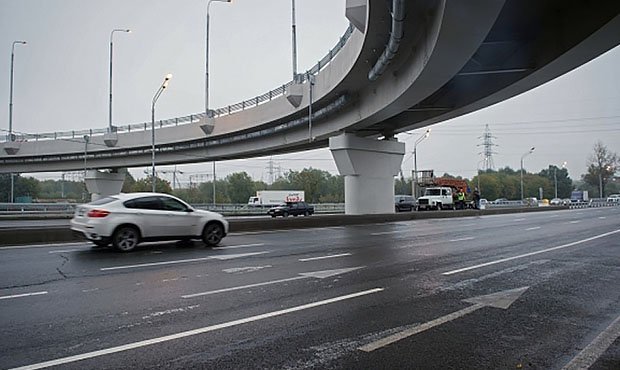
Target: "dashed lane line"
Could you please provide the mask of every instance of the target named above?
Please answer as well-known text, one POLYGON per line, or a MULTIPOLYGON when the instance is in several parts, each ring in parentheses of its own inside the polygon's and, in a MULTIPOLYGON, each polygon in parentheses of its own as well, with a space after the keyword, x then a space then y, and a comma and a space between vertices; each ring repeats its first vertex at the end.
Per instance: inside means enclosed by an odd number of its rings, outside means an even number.
POLYGON ((501 259, 480 264, 468 267, 466 267, 442 273, 442 275, 448 276, 451 275, 480 268, 509 261, 517 259, 545 253, 552 251, 570 247, 587 242, 606 237, 615 234, 620 233, 620 229, 591 237, 574 242, 550 248, 506 258, 501 259))
POLYGON ((302 259, 298 259, 298 261, 303 262, 318 260, 322 260, 325 259, 342 257, 346 256, 350 256, 353 254, 349 253, 342 253, 344 254, 329 255, 317 257, 307 258, 302 259))
POLYGON ((212 248, 212 250, 222 250, 231 249, 246 248, 263 246, 266 244, 264 243, 256 243, 252 244, 236 245, 229 246, 225 246, 212 248))
POLYGON ((46 291, 39 291, 41 292, 36 292, 19 294, 6 296, 0 296, 0 300, 18 298, 27 297, 31 296, 44 295, 49 293, 46 291))
POLYGON ((539 226, 535 227, 526 228, 525 231, 529 231, 541 229, 541 227, 539 226))
POLYGON ((219 260, 225 260, 237 258, 247 257, 269 253, 269 251, 262 251, 264 252, 247 253, 243 254, 223 255, 205 257, 201 258, 187 259, 178 260, 164 261, 149 263, 130 265, 115 266, 111 267, 100 268, 101 271, 119 270, 126 269, 138 268, 156 266, 168 265, 186 263, 197 262, 216 259, 219 260))
POLYGON ((464 241, 473 240, 476 238, 474 237, 462 237, 464 238, 452 239, 448 241, 451 242, 457 242, 464 241))

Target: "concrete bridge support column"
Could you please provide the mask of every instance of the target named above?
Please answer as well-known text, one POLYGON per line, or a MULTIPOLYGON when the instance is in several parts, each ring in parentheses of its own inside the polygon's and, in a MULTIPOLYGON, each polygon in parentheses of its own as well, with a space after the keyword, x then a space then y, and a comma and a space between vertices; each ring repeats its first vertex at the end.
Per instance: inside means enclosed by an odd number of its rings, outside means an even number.
POLYGON ((353 134, 346 133, 329 139, 330 148, 340 174, 344 176, 345 182, 345 214, 371 214, 394 213, 394 176, 398 174, 405 151, 405 144, 396 141, 367 139, 358 137, 353 134))
POLYGON ((84 179, 88 192, 91 193, 91 198, 93 201, 106 196, 120 193, 125 179, 125 173, 109 172, 102 172, 95 170, 87 171, 84 179))

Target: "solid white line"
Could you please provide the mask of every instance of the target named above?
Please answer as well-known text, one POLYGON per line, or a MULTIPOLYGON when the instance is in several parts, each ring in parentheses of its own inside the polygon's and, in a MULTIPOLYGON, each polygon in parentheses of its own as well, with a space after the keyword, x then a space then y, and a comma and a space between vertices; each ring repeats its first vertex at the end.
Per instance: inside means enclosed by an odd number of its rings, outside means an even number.
POLYGON ((204 261, 213 259, 224 260, 243 257, 256 255, 260 254, 269 253, 267 252, 258 252, 254 253, 250 253, 234 255, 222 255, 191 259, 175 260, 150 263, 130 265, 118 266, 112 267, 100 268, 101 271, 118 270, 123 269, 127 269, 145 267, 165 265, 184 263, 204 261))
POLYGON ((350 256, 353 254, 349 253, 344 253, 342 254, 330 255, 318 257, 308 258, 302 259, 298 259, 298 261, 302 262, 318 260, 333 258, 341 257, 346 256, 350 256))
POLYGON ((245 248, 261 246, 264 246, 265 243, 254 243, 256 244, 252 244, 238 245, 229 246, 217 247, 211 249, 213 250, 223 250, 230 249, 245 248))
POLYGON ((379 232, 371 233, 370 235, 374 236, 383 235, 393 234, 397 233, 401 233, 403 231, 389 231, 385 232, 379 232))
POLYGON ((524 230, 527 231, 542 229, 541 228, 540 226, 539 226, 535 227, 531 227, 524 230))
POLYGON ((466 237, 462 238, 449 240, 449 242, 454 242, 463 241, 472 240, 476 238, 474 237, 466 237))
POLYGON ((182 298, 186 299, 195 297, 215 294, 250 288, 261 286, 276 284, 278 283, 291 281, 298 280, 311 277, 309 276, 298 276, 296 277, 290 278, 259 283, 222 289, 204 292, 186 295, 183 295, 182 298))
POLYGON ((81 354, 57 359, 12 369, 13 370, 31 370, 66 364, 82 360, 125 351, 165 342, 196 335, 266 319, 291 313, 359 297, 383 291, 383 288, 376 288, 368 290, 324 300, 258 315, 223 323, 156 338, 141 341, 101 350, 81 354))
POLYGON ((4 299, 8 299, 24 297, 30 296, 43 295, 48 294, 48 292, 46 291, 40 291, 42 292, 37 292, 20 294, 7 296, 0 296, 0 300, 4 299))
POLYGON ((570 370, 587 369, 591 367, 597 360, 609 347, 616 339, 620 337, 620 315, 601 333, 587 346, 575 357, 567 364, 561 370, 570 370))
POLYGON ((568 222, 571 224, 575 224, 581 222, 579 220, 576 220, 568 222))
POLYGON ((481 264, 463 268, 442 273, 442 275, 452 275, 458 273, 475 269, 492 265, 535 255, 552 251, 569 247, 615 234, 620 233, 620 229, 613 231, 602 234, 574 242, 554 247, 538 251, 515 256, 501 259, 481 264))

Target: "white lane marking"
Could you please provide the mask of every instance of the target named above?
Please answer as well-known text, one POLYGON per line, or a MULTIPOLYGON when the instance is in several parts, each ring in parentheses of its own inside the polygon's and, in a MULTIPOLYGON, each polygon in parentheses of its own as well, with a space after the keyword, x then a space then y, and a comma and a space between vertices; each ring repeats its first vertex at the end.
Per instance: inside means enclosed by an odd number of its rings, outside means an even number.
POLYGON ((397 233, 401 233, 403 231, 401 231, 395 230, 397 231, 393 231, 379 232, 371 233, 370 235, 374 236, 383 235, 393 234, 397 233))
POLYGON ((248 285, 233 287, 198 293, 181 296, 183 299, 192 298, 200 296, 216 294, 261 286, 276 284, 278 283, 292 281, 308 278, 315 278, 322 279, 343 274, 360 269, 366 266, 358 266, 358 267, 330 270, 316 271, 303 273, 299 273, 300 276, 289 278, 258 283, 248 285))
POLYGON ((513 220, 516 222, 523 221, 526 219, 524 218, 518 218, 513 220))
POLYGON ((82 251, 85 249, 66 249, 64 250, 60 250, 50 251, 47 253, 51 254, 60 253, 65 253, 78 251, 82 251))
POLYGON ((156 266, 175 264, 195 262, 210 260, 214 259, 223 260, 246 257, 251 256, 269 253, 268 251, 263 251, 265 252, 260 252, 240 254, 225 255, 204 257, 203 258, 187 259, 179 260, 165 261, 150 263, 130 265, 118 266, 112 267, 100 268, 101 271, 105 271, 126 269, 156 266))
POLYGON ((458 225, 461 227, 469 227, 477 225, 474 223, 468 223, 470 224, 466 224, 458 225))
POLYGON ((575 224, 581 222, 578 220, 573 220, 575 221, 570 221, 569 224, 575 224))
POLYGON ((604 216, 602 216, 597 218, 601 219, 606 219, 606 217, 604 216))
POLYGON ((4 246, 0 247, 0 250, 21 249, 41 248, 56 247, 63 247, 79 245, 87 246, 90 243, 80 242, 73 242, 72 243, 68 243, 46 244, 24 245, 4 246))
POLYGON ((245 289, 274 284, 292 281, 309 278, 306 276, 297 276, 295 277, 289 278, 259 283, 227 288, 204 292, 186 295, 181 296, 185 299, 192 298, 201 296, 217 294, 227 292, 245 289))
POLYGON ((82 292, 85 293, 97 291, 100 289, 98 288, 92 288, 90 289, 83 289, 82 292))
POLYGON ((293 307, 286 309, 266 313, 232 321, 200 328, 161 337, 130 343, 123 345, 81 354, 15 368, 11 370, 31 370, 66 364, 82 360, 96 357, 130 350, 147 346, 214 331, 283 315, 308 309, 376 293, 383 291, 383 288, 376 288, 368 290, 362 291, 346 295, 293 307))
POLYGON ((497 260, 481 264, 441 273, 446 276, 451 275, 458 273, 492 265, 509 261, 517 259, 531 256, 544 253, 569 247, 615 234, 620 233, 620 229, 602 234, 570 243, 542 250, 497 260))
POLYGON ((475 237, 465 237, 461 238, 449 240, 449 242, 453 242, 466 241, 475 239, 475 237))
POLYGON ((561 370, 570 370, 587 369, 591 367, 598 359, 620 335, 620 316, 619 316, 587 346, 567 364, 561 370))
POLYGON ((226 269, 222 270, 223 272, 230 273, 246 273, 258 271, 266 268, 270 268, 274 266, 270 265, 265 265, 263 266, 253 266, 239 267, 226 269))
POLYGON ((525 231, 528 231, 541 229, 541 227, 539 226, 535 227, 526 228, 525 231))
POLYGON ((211 248, 214 250, 224 250, 228 249, 247 248, 254 247, 263 246, 266 244, 264 243, 256 243, 252 244, 236 245, 219 247, 211 248))
POLYGON ((0 300, 7 299, 18 298, 32 296, 49 294, 48 293, 47 291, 39 291, 41 292, 26 293, 13 295, 5 296, 0 296, 0 300))
POLYGON ((298 261, 302 262, 318 260, 333 258, 341 257, 346 256, 350 256, 353 254, 349 253, 342 253, 344 254, 328 255, 319 257, 307 258, 302 259, 298 259, 298 261))

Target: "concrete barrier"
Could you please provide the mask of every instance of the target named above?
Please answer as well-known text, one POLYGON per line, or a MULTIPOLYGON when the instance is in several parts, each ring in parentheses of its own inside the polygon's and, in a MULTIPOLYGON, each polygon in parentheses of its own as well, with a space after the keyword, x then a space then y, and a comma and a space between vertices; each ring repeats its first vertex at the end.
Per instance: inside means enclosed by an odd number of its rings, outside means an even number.
MULTIPOLYGON (((477 210, 439 211, 412 212, 389 214, 361 215, 345 215, 341 214, 305 216, 281 218, 268 218, 260 219, 254 218, 229 220, 230 224, 230 233, 241 232, 280 230, 354 225, 401 221, 424 219, 452 218, 514 213, 537 212, 566 209, 566 207, 532 207, 530 208, 513 208, 477 210)), ((79 237, 74 235, 68 227, 60 226, 52 227, 6 228, 0 229, 0 247, 15 245, 45 243, 71 242, 84 241, 79 237)))

